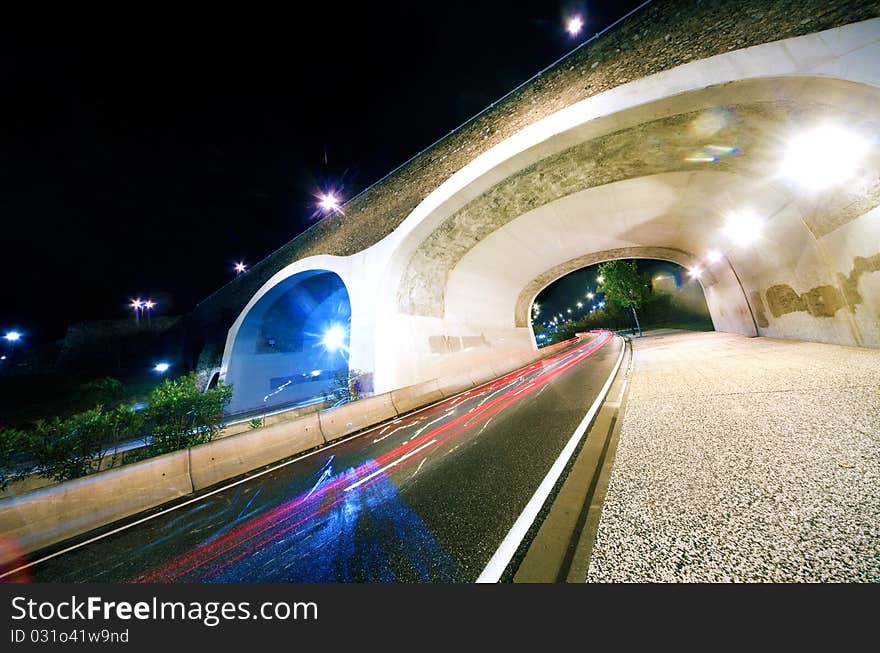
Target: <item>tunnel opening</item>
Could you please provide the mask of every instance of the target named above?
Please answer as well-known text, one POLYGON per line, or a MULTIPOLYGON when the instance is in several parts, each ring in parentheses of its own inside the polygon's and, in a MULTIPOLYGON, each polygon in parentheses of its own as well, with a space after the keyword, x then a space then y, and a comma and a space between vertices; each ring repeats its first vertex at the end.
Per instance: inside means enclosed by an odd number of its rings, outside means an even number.
POLYGON ((263 295, 247 312, 236 333, 224 381, 234 387, 229 413, 261 412, 269 409, 288 408, 320 402, 327 396, 339 375, 347 376, 349 368, 349 342, 351 311, 349 295, 344 283, 336 273, 324 270, 311 270, 286 277, 263 295))
POLYGON ((548 285, 537 294, 531 306, 531 327, 536 346, 541 347, 573 337, 576 333, 602 328, 634 334, 641 328, 642 332, 663 329, 702 331, 715 330, 697 270, 690 270, 675 262, 653 259, 615 259, 635 267, 634 279, 639 281, 641 296, 636 307, 623 305, 627 302, 602 277, 601 263, 581 268, 567 274, 548 285))

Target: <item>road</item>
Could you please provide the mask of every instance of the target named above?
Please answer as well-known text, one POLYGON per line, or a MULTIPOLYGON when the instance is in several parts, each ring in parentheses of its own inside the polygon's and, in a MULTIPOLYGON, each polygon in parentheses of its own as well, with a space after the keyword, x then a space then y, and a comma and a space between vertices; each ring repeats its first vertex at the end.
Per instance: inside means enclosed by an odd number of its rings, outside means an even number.
POLYGON ((100 582, 474 582, 525 508, 599 393, 619 357, 620 341, 603 332, 565 351, 479 387, 173 509, 161 512, 151 519, 40 562, 3 580, 100 582))

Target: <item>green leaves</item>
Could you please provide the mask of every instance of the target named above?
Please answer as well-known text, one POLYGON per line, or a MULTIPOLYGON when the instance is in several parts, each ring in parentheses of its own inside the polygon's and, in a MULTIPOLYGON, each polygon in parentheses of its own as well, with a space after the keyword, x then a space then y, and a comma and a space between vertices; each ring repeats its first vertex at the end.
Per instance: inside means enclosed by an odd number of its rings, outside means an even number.
POLYGON ((210 441, 222 426, 223 413, 231 398, 231 386, 221 385, 203 392, 197 387, 195 374, 191 374, 174 380, 167 380, 150 394, 149 400, 148 417, 151 422, 152 440, 150 447, 154 455, 169 452, 210 441))
POLYGON ((26 465, 30 448, 29 433, 16 429, 0 429, 0 490, 5 490, 10 482, 26 475, 29 469, 26 465))
POLYGON ((31 453, 40 473, 57 481, 63 481, 83 476, 99 466, 105 450, 104 445, 108 430, 108 419, 101 406, 97 407, 63 420, 58 418, 37 421, 31 434, 31 453))
MULTIPOLYGON (((194 374, 173 380, 167 380, 150 394, 147 411, 134 411, 129 405, 119 405, 109 410, 100 404, 91 409, 63 419, 58 417, 38 421, 28 430, 0 429, 0 489, 5 489, 9 483, 34 471, 60 482, 83 476, 100 470, 106 454, 117 452, 121 444, 138 438, 151 439, 150 454, 156 455, 210 441, 221 427, 224 411, 231 399, 231 386, 221 385, 204 393, 197 388, 194 374)), ((100 379, 89 390, 108 398, 120 394, 120 383, 113 379, 100 379)))
POLYGON ((635 261, 616 260, 603 263, 599 267, 599 274, 604 280, 597 291, 604 293, 606 302, 612 302, 624 308, 632 306, 638 308, 651 299, 651 290, 645 279, 638 272, 635 261))

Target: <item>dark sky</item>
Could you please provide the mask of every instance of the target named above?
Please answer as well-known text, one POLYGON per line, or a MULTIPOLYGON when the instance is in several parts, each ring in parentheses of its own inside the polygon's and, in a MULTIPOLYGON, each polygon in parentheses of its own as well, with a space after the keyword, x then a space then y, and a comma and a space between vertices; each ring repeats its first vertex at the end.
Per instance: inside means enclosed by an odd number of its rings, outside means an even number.
POLYGON ((606 1, 586 3, 443 2, 363 3, 317 3, 276 14, 255 9, 239 14, 202 13, 87 14, 54 15, 53 27, 37 16, 6 20, 0 31, 0 206, 4 270, 0 308, 0 329, 19 328, 35 340, 60 336, 69 321, 126 316, 128 298, 150 296, 159 301, 158 313, 181 313, 232 277, 234 260, 257 261, 309 226, 313 211, 313 195, 322 184, 341 185, 349 198, 639 3, 606 1), (581 39, 572 39, 564 32, 564 17, 576 10, 587 16, 581 39))

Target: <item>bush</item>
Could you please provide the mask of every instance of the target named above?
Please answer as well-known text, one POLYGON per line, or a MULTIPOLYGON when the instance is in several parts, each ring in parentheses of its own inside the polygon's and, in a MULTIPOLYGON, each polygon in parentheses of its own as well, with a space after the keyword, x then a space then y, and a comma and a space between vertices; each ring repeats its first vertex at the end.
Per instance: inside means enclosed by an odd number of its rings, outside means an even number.
POLYGON ((0 490, 5 490, 10 482, 22 477, 29 471, 27 467, 21 465, 27 462, 29 448, 29 434, 23 431, 15 429, 0 429, 0 490))
POLYGON ((38 421, 32 431, 30 447, 40 475, 52 478, 57 481, 64 481, 83 476, 100 467, 100 463, 106 451, 105 444, 109 426, 107 413, 100 406, 63 420, 56 417, 47 421, 38 421))
POLYGON ((224 410, 231 400, 232 387, 221 384, 204 392, 198 389, 195 375, 191 374, 174 380, 169 379, 153 390, 149 397, 148 417, 151 422, 152 440, 150 448, 154 455, 174 451, 210 441, 221 427, 224 410))
POLYGON ((135 438, 144 429, 145 418, 142 412, 133 410, 131 406, 121 405, 107 414, 108 436, 108 450, 112 446, 114 456, 117 452, 120 444, 124 442, 135 438))

